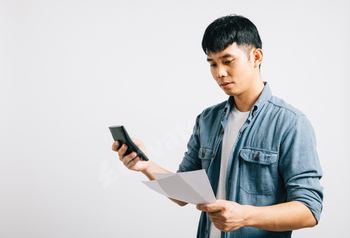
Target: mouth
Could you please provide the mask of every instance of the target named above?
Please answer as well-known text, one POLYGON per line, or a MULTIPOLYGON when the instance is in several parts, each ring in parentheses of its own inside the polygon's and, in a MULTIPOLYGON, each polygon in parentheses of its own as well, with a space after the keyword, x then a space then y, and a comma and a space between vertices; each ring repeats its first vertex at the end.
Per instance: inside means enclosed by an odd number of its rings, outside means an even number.
POLYGON ((224 89, 227 88, 229 88, 232 84, 232 82, 223 82, 219 84, 220 87, 224 89))

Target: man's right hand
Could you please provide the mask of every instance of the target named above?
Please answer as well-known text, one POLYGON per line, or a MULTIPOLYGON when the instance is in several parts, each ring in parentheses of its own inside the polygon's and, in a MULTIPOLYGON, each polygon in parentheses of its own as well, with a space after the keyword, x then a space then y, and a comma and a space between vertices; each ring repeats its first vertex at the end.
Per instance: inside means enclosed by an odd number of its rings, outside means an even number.
MULTIPOLYGON (((112 150, 118 152, 119 158, 128 169, 136 171, 141 171, 141 172, 145 171, 148 167, 149 165, 149 161, 145 161, 140 158, 137 154, 136 152, 133 152, 128 155, 124 155, 127 150, 127 145, 122 145, 119 149, 120 144, 117 140, 116 142, 114 142, 112 146, 112 150)), ((132 139, 132 140, 142 151, 148 157, 146 149, 142 141, 136 139, 132 139)))

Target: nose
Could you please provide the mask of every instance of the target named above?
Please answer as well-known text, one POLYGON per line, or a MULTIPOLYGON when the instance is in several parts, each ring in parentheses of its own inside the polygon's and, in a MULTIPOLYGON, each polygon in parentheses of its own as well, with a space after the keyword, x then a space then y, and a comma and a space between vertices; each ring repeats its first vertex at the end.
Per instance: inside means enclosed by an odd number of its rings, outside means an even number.
POLYGON ((225 77, 227 76, 227 72, 225 67, 223 66, 218 66, 217 69, 217 77, 220 78, 225 77))

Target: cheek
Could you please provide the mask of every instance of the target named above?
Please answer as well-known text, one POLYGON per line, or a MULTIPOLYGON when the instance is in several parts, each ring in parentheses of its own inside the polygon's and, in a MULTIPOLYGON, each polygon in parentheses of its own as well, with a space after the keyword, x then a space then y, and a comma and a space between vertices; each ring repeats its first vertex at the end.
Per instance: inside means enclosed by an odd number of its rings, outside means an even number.
POLYGON ((241 63, 236 65, 232 68, 231 69, 231 74, 236 76, 243 77, 248 74, 249 74, 249 67, 247 67, 247 64, 241 63))
POLYGON ((229 77, 235 78, 239 76, 240 74, 240 68, 235 66, 231 67, 230 68, 228 71, 227 70, 229 77))
POLYGON ((216 78, 217 74, 216 69, 214 68, 210 68, 211 75, 212 75, 215 80, 217 80, 217 76, 216 78))

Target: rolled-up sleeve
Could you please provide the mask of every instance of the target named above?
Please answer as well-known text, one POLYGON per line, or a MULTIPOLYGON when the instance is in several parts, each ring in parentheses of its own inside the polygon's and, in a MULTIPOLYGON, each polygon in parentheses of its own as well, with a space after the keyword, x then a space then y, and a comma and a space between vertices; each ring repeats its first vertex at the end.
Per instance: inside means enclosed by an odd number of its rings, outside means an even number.
POLYGON ((201 163, 198 157, 198 155, 200 144, 199 140, 200 124, 200 116, 202 115, 198 115, 196 119, 196 121, 195 125, 193 129, 193 132, 188 143, 187 144, 187 150, 184 155, 184 157, 182 161, 179 166, 179 168, 177 172, 184 172, 197 170, 202 169, 201 163))
POLYGON ((279 165, 280 172, 284 179, 284 183, 287 191, 287 201, 299 201, 308 207, 313 214, 318 223, 319 222, 322 209, 323 193, 323 188, 320 184, 320 180, 322 176, 322 171, 316 150, 316 140, 314 131, 308 119, 304 116, 297 116, 285 135, 281 145, 279 165))

